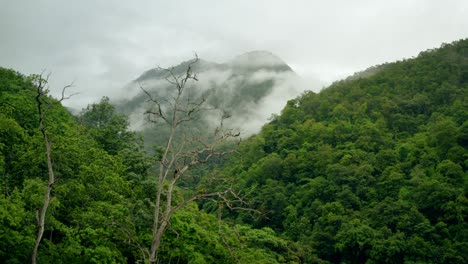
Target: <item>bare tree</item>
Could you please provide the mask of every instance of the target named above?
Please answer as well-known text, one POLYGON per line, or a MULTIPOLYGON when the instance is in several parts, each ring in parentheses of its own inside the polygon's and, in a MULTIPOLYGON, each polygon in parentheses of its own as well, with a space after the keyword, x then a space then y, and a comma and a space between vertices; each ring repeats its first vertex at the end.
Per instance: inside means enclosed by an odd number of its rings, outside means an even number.
MULTIPOLYGON (((55 175, 53 167, 52 152, 52 140, 48 134, 45 123, 45 119, 47 112, 52 105, 45 100, 49 91, 47 87, 46 88, 50 74, 43 78, 42 74, 31 76, 36 89, 36 97, 35 97, 37 104, 39 119, 39 128, 45 144, 48 170, 48 181, 44 195, 43 205, 40 211, 37 208, 36 214, 38 230, 32 255, 32 263, 36 264, 37 262, 38 249, 45 229, 45 219, 51 198, 51 192, 52 188, 55 183, 55 175)), ((65 96, 66 89, 71 87, 72 84, 65 86, 62 90, 62 97, 55 103, 59 103, 69 98, 74 95, 65 96)))
POLYGON ((220 201, 232 209, 243 206, 244 202, 241 196, 230 188, 212 192, 200 191, 181 201, 177 201, 173 198, 176 185, 191 168, 208 162, 211 158, 224 156, 232 151, 220 151, 218 147, 228 140, 238 137, 240 133, 234 133, 233 130, 223 128, 223 118, 228 118, 224 114, 218 127, 214 130, 213 137, 209 140, 194 136, 189 137, 182 132, 183 125, 192 122, 205 111, 211 110, 205 107, 205 98, 191 98, 188 89, 193 89, 192 82, 197 81, 197 76, 193 71, 193 67, 198 61, 197 55, 187 66, 186 71, 178 75, 173 68, 159 68, 167 73, 166 81, 174 88, 170 94, 163 97, 154 96, 140 85, 147 97, 153 108, 146 110, 148 121, 169 127, 169 132, 157 164, 158 168, 156 175, 157 181, 154 211, 154 220, 152 229, 153 237, 149 254, 149 263, 156 263, 158 258, 158 252, 164 234, 174 214, 189 203, 201 199, 210 199, 220 201))

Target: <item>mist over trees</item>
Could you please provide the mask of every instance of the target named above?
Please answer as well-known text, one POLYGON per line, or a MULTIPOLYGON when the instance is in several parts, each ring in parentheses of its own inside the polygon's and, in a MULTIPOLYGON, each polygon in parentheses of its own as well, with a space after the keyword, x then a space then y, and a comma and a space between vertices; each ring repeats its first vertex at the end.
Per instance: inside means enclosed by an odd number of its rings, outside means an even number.
MULTIPOLYGON (((33 253, 39 228, 37 213, 43 207, 49 181, 50 164, 55 173, 37 254, 37 263, 142 263, 155 262, 164 263, 466 263, 468 259, 468 200, 466 194, 468 187, 468 40, 460 40, 435 49, 422 52, 415 58, 376 66, 343 80, 337 81, 319 93, 307 92, 292 100, 257 133, 238 144, 224 144, 211 149, 207 142, 200 149, 193 146, 178 152, 192 126, 185 126, 182 134, 171 133, 171 129, 161 134, 179 138, 172 149, 159 144, 149 153, 140 133, 129 129, 129 117, 117 110, 108 97, 90 105, 74 117, 61 105, 59 100, 41 93, 44 102, 55 105, 42 117, 38 107, 37 82, 13 70, 0 68, 0 263, 29 263, 33 253), (226 190, 248 202, 248 210, 233 210, 236 205, 218 195, 216 199, 198 199, 210 194, 222 194, 226 190), (157 250, 153 251, 155 219, 162 232, 157 250), (209 159, 211 151, 236 153, 227 157, 209 159), (182 172, 188 163, 207 160, 203 165, 182 172), (157 199, 167 202, 158 208, 157 199), (161 212, 167 218, 155 216, 155 212, 161 212)), ((196 113, 199 100, 209 96, 181 97, 188 108, 160 108, 163 91, 148 90, 145 98, 154 104, 145 111, 170 125, 196 113)), ((258 66, 257 53, 237 60, 247 72, 258 66), (252 61, 252 67, 246 67, 245 60, 252 61)), ((172 81, 176 85, 186 77, 196 77, 184 64, 186 72, 172 81)), ((207 127, 191 120, 197 130, 207 127)), ((221 91, 218 95, 222 100, 228 94, 221 91)), ((164 72, 147 72, 147 77, 164 72)))
MULTIPOLYGON (((293 98, 299 95, 304 89, 305 85, 302 80, 286 63, 276 56, 266 51, 254 51, 240 55, 225 63, 216 63, 200 59, 192 66, 198 77, 198 81, 191 85, 195 86, 187 93, 195 100, 205 100, 204 104, 206 108, 215 109, 217 111, 207 111, 195 121, 188 124, 192 133, 199 131, 203 134, 215 129, 219 124, 219 119, 224 115, 230 115, 224 122, 224 127, 239 130, 244 138, 259 131, 262 126, 267 122, 272 113, 279 113, 282 108, 289 98, 293 98)), ((148 92, 156 92, 162 97, 167 97, 173 89, 172 85, 166 81, 166 71, 160 68, 155 68, 145 72, 135 80, 129 83, 125 88, 125 95, 124 99, 115 98, 117 110, 129 116, 132 128, 141 131, 145 137, 147 145, 151 148, 151 144, 162 144, 158 139, 157 133, 165 133, 162 128, 156 128, 150 123, 146 122, 141 117, 151 103, 140 87, 144 87, 148 92)), ((194 60, 188 60, 172 68, 174 74, 179 75, 184 74, 187 67, 194 60)))

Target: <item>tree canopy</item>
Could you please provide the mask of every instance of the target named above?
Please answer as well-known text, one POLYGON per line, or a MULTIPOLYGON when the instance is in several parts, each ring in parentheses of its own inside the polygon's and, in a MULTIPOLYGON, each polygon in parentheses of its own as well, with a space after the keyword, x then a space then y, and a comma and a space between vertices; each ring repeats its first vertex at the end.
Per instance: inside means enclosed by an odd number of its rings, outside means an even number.
POLYGON ((461 40, 450 44, 445 44, 439 49, 422 52, 417 58, 381 65, 364 72, 333 84, 319 93, 307 92, 300 97, 290 101, 279 116, 275 116, 259 133, 248 140, 240 147, 240 155, 223 168, 223 172, 236 178, 243 189, 254 189, 253 196, 259 208, 267 212, 267 218, 250 222, 240 214, 233 216, 258 228, 271 227, 279 234, 306 247, 309 251, 304 257, 304 262, 312 262, 318 259, 335 263, 400 263, 407 262, 464 263, 468 256, 467 224, 468 200, 466 196, 468 159, 466 132, 468 116, 468 40, 461 40))
MULTIPOLYGON (((424 51, 414 58, 376 66, 333 84, 319 93, 308 92, 288 102, 280 115, 273 116, 258 134, 246 139, 238 146, 221 146, 235 149, 237 153, 226 160, 217 159, 190 174, 193 179, 174 184, 173 201, 179 202, 192 195, 207 193, 207 188, 234 188, 243 193, 261 215, 254 218, 248 211, 236 211, 210 200, 187 203, 186 207, 174 213, 161 242, 158 257, 163 263, 466 263, 468 259, 468 199, 466 195, 468 187, 468 40, 460 40, 433 50, 424 51), (221 186, 210 175, 223 178, 221 186)), ((45 220, 45 230, 38 252, 38 263, 141 263, 148 260, 152 236, 154 201, 157 186, 154 172, 161 153, 146 153, 139 132, 130 131, 128 118, 116 110, 107 97, 90 105, 74 117, 51 96, 45 96, 43 102, 57 105, 49 110, 43 120, 52 143, 51 155, 56 178, 45 220)), ((43 206, 43 197, 48 181, 47 157, 41 132, 33 79, 9 69, 0 68, 0 263, 28 263, 33 250, 37 231, 37 210, 43 206)), ((166 185, 159 194, 164 200, 166 185)))

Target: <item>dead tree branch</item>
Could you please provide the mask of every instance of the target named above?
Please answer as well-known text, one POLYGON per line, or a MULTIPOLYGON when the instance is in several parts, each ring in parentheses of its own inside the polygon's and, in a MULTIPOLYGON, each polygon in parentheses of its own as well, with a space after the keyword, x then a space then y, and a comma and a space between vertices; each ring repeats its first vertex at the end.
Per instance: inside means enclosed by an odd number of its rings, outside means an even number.
POLYGON ((193 67, 199 60, 197 54, 194 59, 187 64, 186 68, 182 73, 176 72, 174 68, 157 68, 166 74, 165 80, 174 88, 162 97, 140 86, 152 107, 145 112, 148 120, 154 123, 162 123, 170 129, 157 165, 158 169, 156 176, 157 183, 155 197, 153 221, 153 237, 149 254, 149 263, 156 263, 158 251, 164 234, 170 224, 171 219, 174 214, 188 204, 197 200, 205 199, 222 202, 227 207, 233 210, 247 208, 247 204, 241 196, 229 188, 221 191, 207 192, 199 192, 177 203, 174 199, 177 184, 192 168, 208 162, 215 157, 222 157, 232 152, 219 150, 223 143, 231 139, 238 137, 239 133, 224 129, 222 122, 229 115, 223 114, 221 123, 209 141, 196 137, 189 137, 177 138, 183 131, 183 123, 195 122, 203 112, 211 108, 205 107, 206 97, 193 97, 189 90, 193 87, 190 82, 198 81, 198 77, 193 71, 193 67))
MULTIPOLYGON (((45 219, 51 198, 51 191, 53 186, 56 182, 53 166, 52 151, 52 138, 48 135, 45 122, 47 111, 50 110, 51 105, 45 100, 49 91, 47 87, 48 81, 50 75, 49 73, 44 79, 41 74, 32 77, 36 88, 36 95, 35 99, 37 104, 39 119, 39 129, 45 144, 47 161, 48 173, 48 181, 44 195, 43 207, 40 209, 40 213, 36 210, 36 215, 38 227, 38 230, 32 255, 32 263, 36 264, 39 245, 42 239, 45 228, 45 219), (45 103, 48 108, 43 108, 45 103)), ((73 83, 62 88, 62 95, 60 99, 55 102, 59 103, 71 97, 77 93, 65 96, 66 89, 72 87, 73 83)))

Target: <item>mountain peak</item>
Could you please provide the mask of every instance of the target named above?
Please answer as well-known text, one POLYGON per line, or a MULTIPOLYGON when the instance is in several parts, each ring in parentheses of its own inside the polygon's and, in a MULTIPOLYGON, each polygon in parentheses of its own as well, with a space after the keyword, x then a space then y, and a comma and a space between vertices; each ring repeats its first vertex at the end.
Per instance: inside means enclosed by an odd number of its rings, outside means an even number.
MULTIPOLYGON (((153 78, 153 79, 164 78, 168 73, 164 70, 158 68, 154 68, 144 72, 141 76, 136 79, 136 81, 141 81, 153 78)), ((199 58, 197 63, 192 65, 194 72, 202 72, 211 69, 215 67, 219 67, 219 64, 199 58)), ((189 64, 193 63, 195 59, 191 59, 183 62, 175 66, 169 67, 167 68, 170 69, 176 74, 181 74, 185 72, 189 64)))
POLYGON ((237 67, 242 67, 255 68, 260 67, 273 68, 277 68, 280 70, 291 70, 291 68, 280 58, 272 53, 268 51, 262 50, 254 50, 256 51, 251 51, 237 56, 228 63, 231 65, 237 67))

